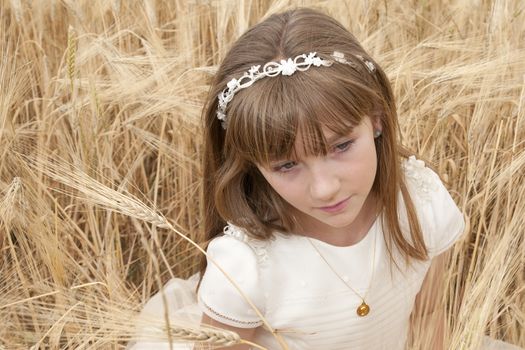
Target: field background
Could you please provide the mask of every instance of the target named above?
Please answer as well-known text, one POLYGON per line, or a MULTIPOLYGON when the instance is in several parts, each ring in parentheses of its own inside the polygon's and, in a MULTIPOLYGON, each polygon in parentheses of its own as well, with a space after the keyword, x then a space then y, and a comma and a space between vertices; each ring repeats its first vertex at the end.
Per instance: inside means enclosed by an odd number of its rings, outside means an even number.
MULTIPOLYGON (((469 221, 466 238, 455 246, 447 273, 447 318, 451 331, 447 339, 450 349, 476 349, 484 334, 525 347, 525 3, 519 0, 507 1, 456 0, 452 1, 351 1, 61 0, 0 0, 0 349, 122 348, 133 332, 132 317, 148 297, 173 276, 187 277, 194 273, 199 250, 178 235, 177 231, 202 244, 202 209, 200 108, 218 63, 237 36, 267 15, 301 5, 319 8, 344 23, 389 75, 397 100, 404 143, 434 162, 469 221)), ((422 348, 426 331, 414 331, 414 349, 422 348)))

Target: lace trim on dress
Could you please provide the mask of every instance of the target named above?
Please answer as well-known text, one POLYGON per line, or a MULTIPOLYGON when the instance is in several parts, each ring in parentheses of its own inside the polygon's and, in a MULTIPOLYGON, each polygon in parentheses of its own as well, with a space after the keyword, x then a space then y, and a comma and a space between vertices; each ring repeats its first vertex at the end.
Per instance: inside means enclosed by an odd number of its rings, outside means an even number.
POLYGON ((417 159, 412 155, 404 162, 402 162, 402 166, 404 170, 406 178, 410 179, 411 181, 415 183, 417 189, 423 199, 428 200, 431 198, 431 193, 437 188, 436 183, 428 173, 426 167, 425 162, 417 159))
POLYGON ((227 320, 231 322, 246 326, 256 326, 260 325, 262 321, 261 320, 253 321, 244 321, 238 320, 222 314, 216 311, 209 306, 201 299, 200 300, 202 304, 206 309, 214 315, 225 320, 227 320))
POLYGON ((255 253, 258 262, 261 263, 265 262, 268 258, 267 249, 267 242, 255 239, 251 237, 242 229, 229 223, 223 229, 224 234, 235 238, 242 242, 246 243, 252 248, 255 253))

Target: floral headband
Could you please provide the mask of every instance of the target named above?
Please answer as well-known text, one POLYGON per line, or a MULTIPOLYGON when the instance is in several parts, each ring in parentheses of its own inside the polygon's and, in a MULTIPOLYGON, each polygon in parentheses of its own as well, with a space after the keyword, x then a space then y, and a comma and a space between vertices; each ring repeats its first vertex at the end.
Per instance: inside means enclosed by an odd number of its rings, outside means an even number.
MULTIPOLYGON (((289 76, 298 71, 306 71, 313 65, 317 67, 324 66, 329 67, 335 62, 347 64, 355 68, 357 67, 355 63, 345 59, 344 54, 335 50, 331 56, 334 60, 328 60, 318 57, 316 52, 311 52, 308 54, 303 54, 296 56, 293 60, 292 58, 284 59, 279 62, 267 62, 263 67, 262 71, 260 71, 260 65, 253 65, 244 75, 238 79, 232 79, 227 83, 227 87, 218 96, 218 104, 217 117, 221 122, 223 128, 226 128, 227 121, 226 110, 228 104, 239 90, 244 89, 250 86, 258 80, 264 77, 273 77, 278 75, 289 76)), ((372 75, 376 69, 374 64, 360 55, 354 55, 361 61, 372 75)))

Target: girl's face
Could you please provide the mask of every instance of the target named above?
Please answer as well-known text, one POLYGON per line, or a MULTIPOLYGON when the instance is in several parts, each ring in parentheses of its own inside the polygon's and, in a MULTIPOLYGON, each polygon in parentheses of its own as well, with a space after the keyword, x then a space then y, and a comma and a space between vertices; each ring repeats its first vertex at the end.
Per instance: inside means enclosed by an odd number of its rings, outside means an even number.
POLYGON ((295 144, 297 159, 282 159, 274 161, 265 166, 258 165, 258 169, 276 192, 287 202, 291 205, 293 213, 305 233, 321 233, 326 234, 347 232, 354 227, 353 223, 363 207, 370 193, 375 178, 377 166, 377 158, 374 140, 374 131, 380 128, 375 128, 370 118, 367 117, 347 135, 340 136, 325 128, 324 134, 329 146, 329 153, 325 156, 306 155, 301 151, 302 139, 305 135, 298 134, 295 144))

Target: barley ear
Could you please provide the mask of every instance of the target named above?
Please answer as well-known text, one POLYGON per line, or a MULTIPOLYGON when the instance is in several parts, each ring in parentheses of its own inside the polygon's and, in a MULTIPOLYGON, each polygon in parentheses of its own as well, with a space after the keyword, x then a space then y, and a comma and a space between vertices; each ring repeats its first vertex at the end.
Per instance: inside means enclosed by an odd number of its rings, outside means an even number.
POLYGON ((68 30, 67 45, 67 55, 66 59, 67 65, 67 71, 68 77, 70 81, 71 87, 71 92, 73 93, 75 73, 75 64, 76 56, 77 40, 75 31, 73 27, 69 26, 68 30))
POLYGON ((219 346, 232 346, 240 343, 241 339, 237 333, 231 331, 219 329, 199 328, 196 329, 184 327, 172 326, 169 330, 173 337, 177 339, 196 342, 219 346))

